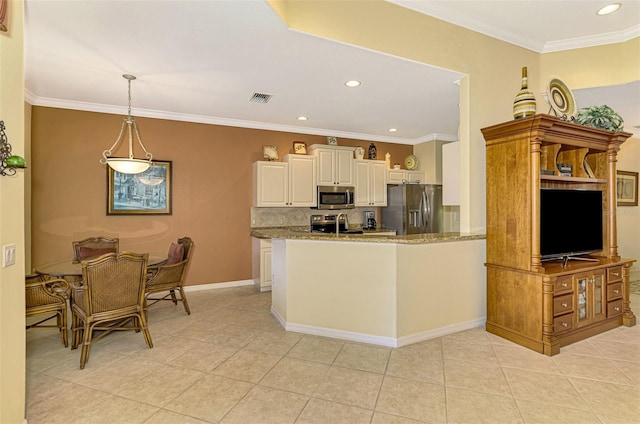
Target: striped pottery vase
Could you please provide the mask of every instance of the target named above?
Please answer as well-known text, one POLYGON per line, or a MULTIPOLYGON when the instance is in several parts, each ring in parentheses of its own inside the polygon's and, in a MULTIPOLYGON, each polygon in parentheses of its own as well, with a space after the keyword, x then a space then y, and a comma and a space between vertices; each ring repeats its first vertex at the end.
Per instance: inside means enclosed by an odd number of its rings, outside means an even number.
POLYGON ((513 113, 514 119, 518 119, 533 116, 536 112, 536 102, 535 97, 532 91, 528 89, 527 72, 527 67, 522 67, 522 82, 521 89, 516 96, 513 105, 513 113))

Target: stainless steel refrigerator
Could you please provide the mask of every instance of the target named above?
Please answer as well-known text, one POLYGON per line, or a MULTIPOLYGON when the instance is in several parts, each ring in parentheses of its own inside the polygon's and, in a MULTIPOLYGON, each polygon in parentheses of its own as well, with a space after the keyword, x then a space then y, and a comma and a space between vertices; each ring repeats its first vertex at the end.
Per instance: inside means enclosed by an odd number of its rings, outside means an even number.
POLYGON ((444 231, 442 198, 442 186, 433 184, 405 184, 387 187, 387 207, 381 209, 382 223, 383 228, 396 229, 398 235, 426 233, 440 233, 444 231))

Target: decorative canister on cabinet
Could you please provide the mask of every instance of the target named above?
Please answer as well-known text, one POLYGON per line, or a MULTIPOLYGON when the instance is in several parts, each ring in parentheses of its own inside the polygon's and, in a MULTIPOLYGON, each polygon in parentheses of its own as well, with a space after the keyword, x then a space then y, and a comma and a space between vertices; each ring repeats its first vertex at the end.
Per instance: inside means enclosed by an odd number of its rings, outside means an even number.
POLYGON ((536 112, 536 102, 535 97, 532 91, 528 89, 527 71, 527 67, 522 67, 522 78, 521 89, 516 96, 513 105, 513 113, 514 119, 518 119, 533 116, 536 112))
POLYGON ((374 143, 371 143, 368 149, 368 159, 377 159, 377 149, 374 143))
POLYGON ((356 147, 354 151, 355 157, 355 159, 359 159, 360 160, 364 158, 364 148, 359 146, 360 147, 356 147))

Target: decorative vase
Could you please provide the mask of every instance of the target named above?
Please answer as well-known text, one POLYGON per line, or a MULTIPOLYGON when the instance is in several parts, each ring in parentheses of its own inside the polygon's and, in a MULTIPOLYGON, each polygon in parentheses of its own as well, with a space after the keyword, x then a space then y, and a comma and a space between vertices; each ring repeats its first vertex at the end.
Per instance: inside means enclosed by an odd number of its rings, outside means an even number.
POLYGON ((377 149, 374 143, 371 143, 368 149, 368 159, 377 159, 377 149))
POLYGON ((521 89, 516 96, 513 105, 513 113, 514 119, 518 119, 533 116, 536 112, 536 102, 535 97, 532 91, 528 89, 527 72, 527 67, 522 67, 522 78, 521 89))
POLYGON ((362 160, 364 157, 364 148, 362 147, 356 147, 354 151, 355 157, 355 159, 362 160))

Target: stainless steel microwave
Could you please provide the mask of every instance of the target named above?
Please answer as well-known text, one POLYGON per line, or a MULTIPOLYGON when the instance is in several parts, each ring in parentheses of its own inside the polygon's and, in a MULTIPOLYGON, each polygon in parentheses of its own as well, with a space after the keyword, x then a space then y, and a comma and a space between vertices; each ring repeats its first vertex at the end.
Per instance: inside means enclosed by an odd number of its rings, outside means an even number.
POLYGON ((334 210, 355 208, 354 201, 354 187, 348 186, 317 186, 317 209, 334 210))

